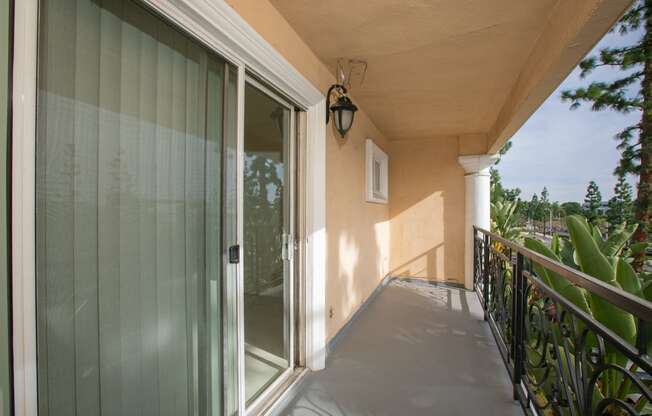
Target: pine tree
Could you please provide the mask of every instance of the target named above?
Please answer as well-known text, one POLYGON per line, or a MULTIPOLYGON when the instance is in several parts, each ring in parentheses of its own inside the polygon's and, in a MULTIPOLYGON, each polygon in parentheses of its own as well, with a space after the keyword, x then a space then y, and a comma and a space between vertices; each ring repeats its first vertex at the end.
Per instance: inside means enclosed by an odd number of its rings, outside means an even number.
POLYGON ((608 201, 608 209, 606 214, 610 232, 617 226, 625 223, 629 224, 633 222, 632 201, 632 189, 625 177, 621 175, 614 188, 614 196, 608 201))
POLYGON ((588 221, 592 224, 597 225, 598 219, 601 217, 600 210, 602 199, 601 194, 598 186, 594 181, 590 181, 590 182, 587 188, 586 195, 584 201, 584 214, 588 221))
POLYGON ((632 223, 633 219, 632 186, 627 182, 626 177, 621 175, 614 189, 615 194, 617 195, 620 201, 622 201, 624 207, 623 212, 623 217, 626 223, 632 223))
MULTIPOLYGON (((591 103, 593 110, 598 111, 608 109, 623 113, 635 111, 641 113, 640 123, 629 126, 616 135, 621 153, 620 165, 616 168, 616 174, 621 175, 632 174, 638 177, 637 193, 635 204, 635 219, 639 226, 631 240, 638 242, 648 241, 652 206, 652 0, 637 0, 612 29, 624 34, 641 29, 642 35, 639 40, 628 46, 603 48, 598 56, 591 56, 580 62, 581 76, 585 77, 597 68, 604 67, 618 68, 625 73, 617 79, 606 82, 593 81, 587 87, 562 92, 562 99, 571 102, 571 109, 576 108, 583 102, 591 103)), ((634 266, 640 271, 644 260, 642 253, 635 259, 634 266)))
POLYGON ((545 185, 541 193, 541 198, 540 200, 542 204, 547 204, 550 202, 549 199, 549 193, 546 186, 545 188, 545 185))

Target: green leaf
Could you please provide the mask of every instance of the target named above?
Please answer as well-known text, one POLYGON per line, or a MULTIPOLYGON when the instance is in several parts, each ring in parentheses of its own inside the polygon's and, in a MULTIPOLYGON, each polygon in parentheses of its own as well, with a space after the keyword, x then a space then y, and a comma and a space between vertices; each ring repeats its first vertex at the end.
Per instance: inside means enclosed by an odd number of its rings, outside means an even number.
POLYGON ((602 235, 598 227, 594 225, 589 225, 589 226, 591 230, 591 234, 594 240, 601 246, 604 242, 603 236, 602 235))
MULTIPOLYGON (((601 251, 593 237, 585 218, 573 215, 566 218, 567 226, 577 253, 577 257, 580 267, 583 272, 615 287, 620 288, 614 268, 606 257, 601 251)), ((633 343, 636 335, 636 326, 634 317, 630 314, 621 310, 606 300, 594 294, 590 294, 591 309, 595 318, 628 342, 633 343)))
POLYGON ((630 293, 643 298, 643 294, 642 289, 641 282, 632 266, 621 257, 618 261, 616 269, 616 274, 617 280, 622 288, 624 290, 630 293))
POLYGON ((605 256, 609 257, 619 255, 622 250, 627 242, 631 237, 636 230, 638 224, 633 224, 633 225, 620 229, 615 230, 609 237, 606 241, 603 241, 600 245, 601 250, 605 256))
POLYGON ((558 234, 554 232, 551 241, 550 248, 555 254, 558 258, 560 255, 561 247, 560 238, 558 234))
POLYGON ((642 288, 643 296, 646 300, 651 301, 652 301, 652 280, 648 280, 643 283, 642 288))
POLYGON ((645 242, 640 242, 629 245, 629 248, 632 255, 636 255, 646 251, 649 245, 649 243, 645 242))
POLYGON ((580 216, 573 215, 566 218, 567 227, 570 233, 571 239, 576 251, 576 259, 582 271, 607 283, 618 286, 615 277, 615 271, 606 256, 602 253, 591 232, 586 219, 580 216))
MULTIPOLYGON (((590 315, 591 311, 587 298, 587 292, 583 289, 576 286, 568 280, 560 275, 545 268, 540 264, 533 262, 534 269, 537 275, 541 277, 549 286, 577 306, 590 315)), ((549 248, 539 240, 530 238, 526 238, 524 243, 525 247, 540 254, 558 262, 561 260, 549 248)))
POLYGON ((567 238, 560 238, 560 250, 558 255, 561 259, 564 264, 577 270, 578 266, 574 259, 574 249, 572 245, 567 238))
POLYGON ((580 266, 580 261, 577 252, 577 250, 573 249, 572 255, 572 259, 574 263, 578 266, 580 266))

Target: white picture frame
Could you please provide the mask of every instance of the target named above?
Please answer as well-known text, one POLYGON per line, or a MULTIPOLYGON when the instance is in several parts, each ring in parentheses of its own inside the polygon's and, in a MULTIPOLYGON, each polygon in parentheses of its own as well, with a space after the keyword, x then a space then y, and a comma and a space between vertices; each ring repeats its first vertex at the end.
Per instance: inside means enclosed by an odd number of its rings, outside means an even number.
POLYGON ((376 203, 387 204, 389 196, 388 182, 389 174, 389 156, 380 147, 376 145, 372 139, 367 138, 365 144, 365 162, 366 177, 365 194, 367 202, 376 203))

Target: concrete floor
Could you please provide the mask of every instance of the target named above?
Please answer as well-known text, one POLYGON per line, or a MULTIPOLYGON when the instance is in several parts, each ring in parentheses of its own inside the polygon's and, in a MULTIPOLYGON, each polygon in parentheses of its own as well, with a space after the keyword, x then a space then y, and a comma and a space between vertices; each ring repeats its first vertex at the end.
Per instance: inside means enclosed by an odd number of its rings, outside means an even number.
POLYGON ((274 414, 295 416, 442 415, 448 416, 463 415, 523 415, 521 408, 512 398, 512 387, 489 328, 482 318, 482 310, 475 294, 464 290, 415 282, 392 281, 369 305, 339 338, 328 358, 326 369, 306 375, 301 383, 274 414))

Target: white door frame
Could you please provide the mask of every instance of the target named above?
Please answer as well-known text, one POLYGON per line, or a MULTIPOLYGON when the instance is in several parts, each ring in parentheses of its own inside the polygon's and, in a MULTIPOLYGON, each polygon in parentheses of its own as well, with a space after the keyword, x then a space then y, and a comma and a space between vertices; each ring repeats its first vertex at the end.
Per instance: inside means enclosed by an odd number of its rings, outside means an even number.
MULTIPOLYGON (((246 69, 281 91, 307 112, 305 190, 305 211, 296 213, 305 224, 306 238, 301 243, 305 249, 305 332, 306 366, 315 371, 325 366, 325 265, 326 249, 325 213, 325 96, 316 88, 223 0, 141 0, 204 43, 210 48, 237 66, 241 81, 246 69)), ((15 2, 14 19, 14 33, 12 143, 12 282, 14 385, 15 412, 17 416, 37 416, 35 260, 35 164, 37 73, 38 0, 21 0, 15 2)))
MULTIPOLYGON (((266 85, 249 74, 245 74, 244 79, 245 89, 247 84, 264 94, 290 111, 290 122, 289 142, 287 146, 287 157, 289 161, 286 166, 287 191, 289 196, 289 220, 287 237, 290 241, 283 241, 283 250, 287 250, 288 258, 282 261, 288 261, 286 273, 284 277, 286 284, 284 290, 284 295, 289 302, 285 301, 289 307, 284 314, 284 323, 290 322, 292 326, 289 331, 289 354, 288 359, 289 367, 280 375, 254 400, 247 407, 245 389, 246 384, 245 375, 245 352, 246 346, 244 330, 244 272, 245 262, 244 253, 241 254, 239 266, 242 274, 240 273, 237 297, 238 305, 237 323, 238 341, 238 390, 240 394, 239 411, 241 415, 254 414, 269 401, 270 396, 274 393, 276 389, 290 378, 296 369, 295 344, 295 330, 293 326, 295 321, 294 309, 297 302, 293 291, 295 274, 293 254, 295 227, 294 199, 295 195, 294 178, 296 163, 294 148, 296 139, 295 132, 295 107, 266 85)), ((244 193, 244 137, 238 136, 238 143, 238 177, 242 184, 237 187, 244 193)), ((244 196, 238 198, 238 225, 241 249, 245 249, 244 236, 244 196)), ((246 102, 242 97, 240 102, 246 107, 246 102)), ((240 129, 244 136, 244 128, 240 129)))

